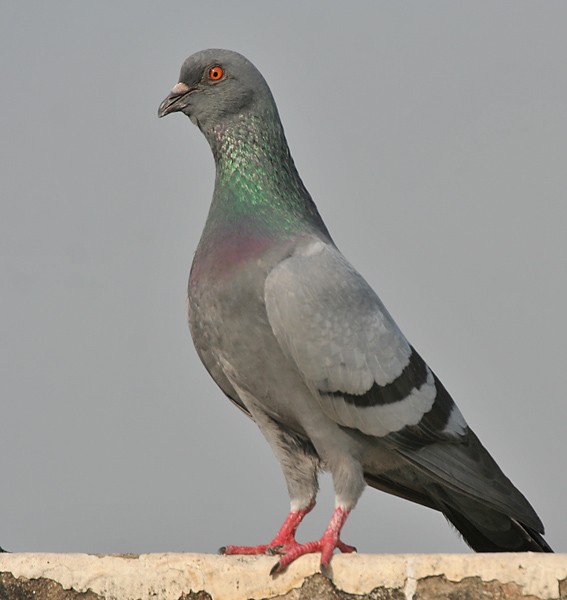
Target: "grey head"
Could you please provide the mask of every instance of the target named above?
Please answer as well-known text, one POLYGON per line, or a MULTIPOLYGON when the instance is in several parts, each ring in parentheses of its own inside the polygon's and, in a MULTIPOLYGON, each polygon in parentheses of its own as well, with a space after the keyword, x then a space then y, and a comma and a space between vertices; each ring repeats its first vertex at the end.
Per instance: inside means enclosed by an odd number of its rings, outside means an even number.
POLYGON ((178 82, 161 104, 157 116, 162 117, 174 112, 181 112, 187 115, 206 135, 210 133, 214 126, 226 124, 245 112, 262 112, 275 110, 275 104, 268 86, 262 75, 251 62, 237 52, 220 49, 209 49, 195 53, 185 60, 182 66, 178 82))
POLYGON ((231 193, 249 199, 239 206, 249 205, 257 217, 260 200, 265 206, 278 207, 287 213, 280 218, 289 221, 290 213, 297 216, 296 225, 304 228, 308 226, 330 238, 323 222, 296 169, 290 153, 276 105, 268 85, 259 71, 247 58, 234 51, 219 49, 209 49, 195 53, 183 62, 178 82, 158 108, 158 116, 162 117, 174 112, 183 112, 200 128, 208 141, 217 165, 217 178, 213 200, 227 197, 227 189, 231 187, 231 193), (217 185, 222 180, 223 186, 217 185))

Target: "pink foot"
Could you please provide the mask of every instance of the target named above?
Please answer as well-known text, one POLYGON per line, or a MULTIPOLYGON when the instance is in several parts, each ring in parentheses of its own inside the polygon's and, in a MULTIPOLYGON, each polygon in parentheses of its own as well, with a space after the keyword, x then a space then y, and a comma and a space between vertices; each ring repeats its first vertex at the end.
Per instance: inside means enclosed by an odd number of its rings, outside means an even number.
POLYGON ((342 553, 349 553, 357 551, 355 547, 343 543, 340 539, 340 532, 348 516, 350 510, 339 507, 335 509, 328 526, 320 540, 309 542, 302 544, 296 543, 287 545, 284 549, 284 554, 271 570, 269 574, 274 575, 279 573, 286 569, 288 565, 301 556, 305 554, 319 552, 321 553, 320 567, 323 574, 328 575, 330 561, 335 548, 339 549, 342 553))
POLYGON ((286 552, 288 548, 292 548, 298 545, 295 539, 295 535, 297 528, 306 514, 312 510, 315 505, 314 499, 306 508, 290 512, 277 534, 269 544, 254 546, 237 546, 231 545, 220 548, 218 553, 229 555, 240 554, 244 555, 269 554, 277 554, 286 552))

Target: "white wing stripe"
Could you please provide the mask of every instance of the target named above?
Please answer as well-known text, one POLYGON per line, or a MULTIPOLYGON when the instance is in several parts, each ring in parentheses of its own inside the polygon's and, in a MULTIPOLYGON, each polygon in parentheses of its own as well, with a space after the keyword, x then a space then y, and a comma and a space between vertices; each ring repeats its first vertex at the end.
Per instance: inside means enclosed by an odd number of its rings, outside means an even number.
POLYGON ((411 425, 417 425, 425 414, 431 410, 435 401, 436 389, 433 374, 428 370, 426 382, 418 388, 414 388, 410 394, 404 399, 394 403, 367 407, 358 407, 344 401, 342 397, 334 395, 324 395, 322 406, 323 410, 328 413, 331 418, 335 418, 344 426, 358 429, 368 435, 382 437, 411 425))

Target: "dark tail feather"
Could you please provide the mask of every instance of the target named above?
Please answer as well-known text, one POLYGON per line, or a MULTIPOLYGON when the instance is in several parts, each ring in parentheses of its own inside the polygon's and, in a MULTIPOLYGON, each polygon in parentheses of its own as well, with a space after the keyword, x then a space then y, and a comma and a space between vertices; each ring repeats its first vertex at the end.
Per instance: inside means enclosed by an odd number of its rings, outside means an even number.
MULTIPOLYGON (((554 552, 541 535, 544 531, 541 522, 529 504, 525 500, 526 506, 525 514, 512 516, 473 497, 462 494, 438 484, 431 487, 430 490, 438 508, 460 533, 467 544, 477 552, 554 552), (524 525, 524 520, 533 522, 534 526, 524 525)), ((511 490, 519 494, 513 486, 511 490)))
POLYGON ((491 510, 486 511, 487 520, 481 524, 472 521, 462 514, 445 505, 441 511, 448 520, 460 533, 467 544, 477 552, 522 552, 526 551, 537 552, 554 552, 540 533, 501 513, 491 510))
POLYGON ((417 490, 411 484, 398 481, 393 477, 382 474, 378 476, 365 472, 365 478, 368 484, 377 489, 440 511, 458 531, 469 546, 477 552, 554 552, 549 545, 538 531, 495 509, 480 503, 479 501, 447 489, 443 486, 432 484, 417 490))
POLYGON ((524 526, 524 528, 532 539, 532 540, 537 547, 530 549, 530 551, 552 553, 554 553, 554 551, 542 536, 541 534, 529 528, 524 526))

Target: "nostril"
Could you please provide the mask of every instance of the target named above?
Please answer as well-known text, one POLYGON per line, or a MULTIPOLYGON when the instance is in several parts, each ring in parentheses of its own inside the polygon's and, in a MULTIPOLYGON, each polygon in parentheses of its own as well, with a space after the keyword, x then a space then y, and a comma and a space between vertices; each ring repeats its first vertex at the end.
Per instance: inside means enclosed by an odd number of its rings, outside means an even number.
POLYGON ((189 87, 186 83, 178 82, 171 90, 171 94, 174 95, 181 95, 186 93, 189 91, 189 87))

